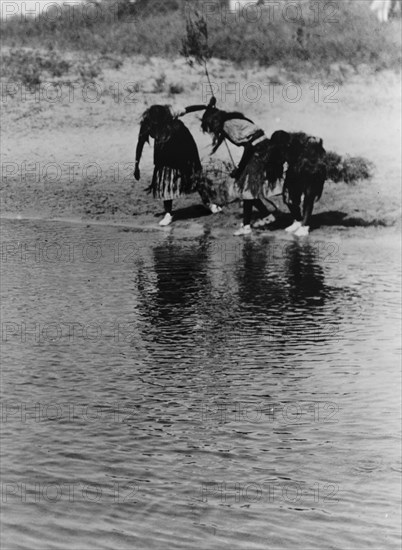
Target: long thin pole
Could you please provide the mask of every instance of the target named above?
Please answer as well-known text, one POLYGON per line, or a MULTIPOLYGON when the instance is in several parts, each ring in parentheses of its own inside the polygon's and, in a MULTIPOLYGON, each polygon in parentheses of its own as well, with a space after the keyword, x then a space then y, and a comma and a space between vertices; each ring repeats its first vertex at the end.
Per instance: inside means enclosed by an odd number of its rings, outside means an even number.
MULTIPOLYGON (((213 97, 215 97, 214 95, 212 86, 206 62, 204 59, 204 67, 206 75, 212 94, 213 97)), ((261 199, 263 203, 268 203, 273 206, 278 211, 278 207, 271 200, 267 199, 261 194, 260 199, 261 199)), ((224 141, 233 166, 235 167, 235 163, 226 139, 224 139, 224 141)))
MULTIPOLYGON (((206 61, 204 59, 204 67, 210 89, 212 93, 212 96, 215 97, 213 91, 212 85, 211 83, 209 74, 206 61)), ((227 150, 233 166, 234 167, 236 166, 232 155, 230 150, 226 139, 224 137, 224 142, 226 146, 227 150)))
MULTIPOLYGON (((212 96, 215 97, 214 95, 212 86, 206 61, 204 59, 204 67, 209 86, 212 93, 212 96)), ((260 198, 264 203, 268 203, 273 206, 278 211, 278 207, 270 200, 266 198, 261 194, 260 198)), ((233 166, 235 167, 236 166, 232 155, 230 150, 226 139, 224 139, 224 141, 233 166)))

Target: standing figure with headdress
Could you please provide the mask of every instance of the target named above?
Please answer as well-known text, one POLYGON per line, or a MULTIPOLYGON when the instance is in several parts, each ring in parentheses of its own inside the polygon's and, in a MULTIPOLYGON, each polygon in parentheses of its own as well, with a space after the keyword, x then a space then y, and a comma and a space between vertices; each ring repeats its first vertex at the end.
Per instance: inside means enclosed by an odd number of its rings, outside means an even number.
MULTIPOLYGON (((263 194, 263 187, 267 180, 267 157, 269 146, 269 141, 263 130, 252 121, 239 112, 226 112, 215 107, 216 99, 212 98, 202 118, 202 130, 213 135, 213 145, 212 154, 214 154, 226 138, 234 145, 244 147, 244 152, 239 164, 231 173, 231 177, 235 178, 235 184, 243 200, 243 222, 234 235, 246 235, 252 233, 251 224, 252 210, 254 205, 259 211, 263 218, 254 226, 263 225, 272 221, 272 216, 260 198, 263 194)), ((270 189, 275 188, 276 180, 268 181, 270 189)), ((277 176, 282 177, 282 172, 277 176)))
POLYGON ((179 113, 174 113, 169 105, 152 105, 142 115, 136 153, 136 158, 134 176, 136 180, 140 179, 139 165, 144 145, 150 137, 154 139, 154 169, 151 184, 148 189, 154 197, 164 200, 165 217, 158 224, 162 226, 168 226, 173 220, 172 211, 174 199, 194 191, 199 191, 204 204, 214 213, 221 211, 220 207, 212 203, 204 188, 199 185, 201 179, 202 169, 197 146, 190 131, 178 117, 194 110, 199 110, 200 106, 189 108, 179 113))

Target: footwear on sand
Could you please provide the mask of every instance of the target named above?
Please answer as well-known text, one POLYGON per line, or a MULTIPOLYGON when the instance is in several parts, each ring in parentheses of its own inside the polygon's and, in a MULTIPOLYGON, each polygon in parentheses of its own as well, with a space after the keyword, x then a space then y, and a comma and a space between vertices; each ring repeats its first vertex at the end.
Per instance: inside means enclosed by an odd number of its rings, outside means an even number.
POLYGON ((248 235, 252 233, 252 230, 250 225, 244 225, 243 223, 239 226, 241 227, 232 234, 235 236, 239 236, 248 235))
POLYGON ((219 206, 215 204, 211 204, 210 203, 209 208, 212 214, 216 214, 222 212, 222 207, 219 206))
POLYGON ((309 235, 309 226, 300 226, 294 233, 294 235, 300 237, 309 235))
POLYGON ((294 221, 292 225, 286 228, 285 231, 289 233, 293 233, 297 231, 302 225, 300 221, 294 221))
POLYGON ((167 226, 171 224, 173 219, 172 215, 170 213, 166 213, 164 217, 159 223, 160 226, 167 226))

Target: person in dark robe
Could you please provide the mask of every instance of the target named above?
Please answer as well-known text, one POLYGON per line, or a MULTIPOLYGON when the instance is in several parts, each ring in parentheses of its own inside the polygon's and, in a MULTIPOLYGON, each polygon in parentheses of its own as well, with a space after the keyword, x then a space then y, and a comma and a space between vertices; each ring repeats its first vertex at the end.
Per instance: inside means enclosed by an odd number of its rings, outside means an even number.
POLYGON ((169 105, 152 105, 142 115, 136 153, 134 176, 136 180, 140 180, 140 172, 139 165, 144 145, 150 138, 154 138, 154 169, 151 183, 148 189, 154 197, 164 201, 164 218, 158 223, 162 226, 168 226, 173 220, 173 200, 184 194, 188 194, 196 191, 200 193, 203 203, 214 213, 218 213, 222 209, 212 202, 210 195, 205 187, 201 185, 202 179, 202 167, 196 143, 191 133, 185 125, 178 117, 194 110, 199 110, 199 105, 175 114, 169 105))
POLYGON ((315 202, 321 198, 327 175, 325 160, 326 152, 324 148, 322 139, 300 132, 290 133, 280 130, 273 133, 270 139, 267 160, 268 179, 273 179, 282 169, 285 175, 282 194, 284 202, 288 207, 294 221, 285 231, 298 236, 308 236, 310 229, 310 224, 315 202), (270 170, 274 171, 276 175, 270 175, 270 170), (303 200, 301 209, 302 196, 303 200))

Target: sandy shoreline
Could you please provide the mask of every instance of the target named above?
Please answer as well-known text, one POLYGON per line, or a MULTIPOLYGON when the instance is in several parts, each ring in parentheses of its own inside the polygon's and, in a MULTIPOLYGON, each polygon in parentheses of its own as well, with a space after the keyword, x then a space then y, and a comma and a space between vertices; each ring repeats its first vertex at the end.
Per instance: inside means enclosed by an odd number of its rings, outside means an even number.
MULTIPOLYGON (((152 168, 152 147, 146 147, 141 165, 142 179, 135 183, 132 173, 139 118, 144 108, 153 103, 171 104, 176 107, 200 102, 204 99, 203 76, 199 70, 189 68, 180 60, 173 62, 153 58, 151 67, 141 59, 133 58, 117 70, 105 69, 101 80, 96 83, 102 93, 97 101, 90 102, 83 98, 79 85, 73 101, 66 96, 54 102, 38 98, 35 94, 16 95, 3 101, 3 170, 1 200, 3 214, 9 219, 27 218, 80 220, 84 223, 93 221, 139 227, 156 224, 162 212, 161 202, 153 200, 146 192, 152 168), (184 92, 174 95, 166 91, 156 93, 155 81, 163 73, 169 83, 181 83, 184 92), (117 97, 109 90, 124 90, 128 82, 139 83, 132 102, 117 97)), ((220 108, 241 110, 260 124, 269 134, 278 129, 293 131, 302 130, 322 137, 326 148, 342 154, 362 155, 376 164, 374 179, 352 185, 327 183, 321 201, 316 205, 312 225, 319 232, 340 232, 372 228, 398 228, 400 223, 401 186, 400 145, 400 76, 387 72, 372 76, 357 76, 337 88, 334 104, 326 101, 327 96, 314 96, 314 89, 324 90, 328 83, 311 83, 300 86, 300 100, 296 102, 285 101, 281 92, 271 101, 264 97, 252 103, 228 94, 218 96, 220 108)), ((176 227, 184 227, 194 222, 213 228, 232 229, 240 220, 240 203, 230 204, 221 215, 211 216, 202 205, 198 195, 193 194, 175 201, 176 227)), ((244 87, 267 80, 268 69, 237 69, 229 64, 215 61, 211 75, 220 91, 229 84, 244 87)), ((211 139, 200 131, 198 115, 187 115, 184 119, 196 139, 203 162, 208 162, 211 139)), ((274 229, 282 229, 288 221, 288 212, 279 198, 275 200, 282 213, 274 229)), ((228 153, 222 148, 215 157, 225 162, 228 153)), ((235 159, 239 159, 239 151, 232 149, 235 159)))

